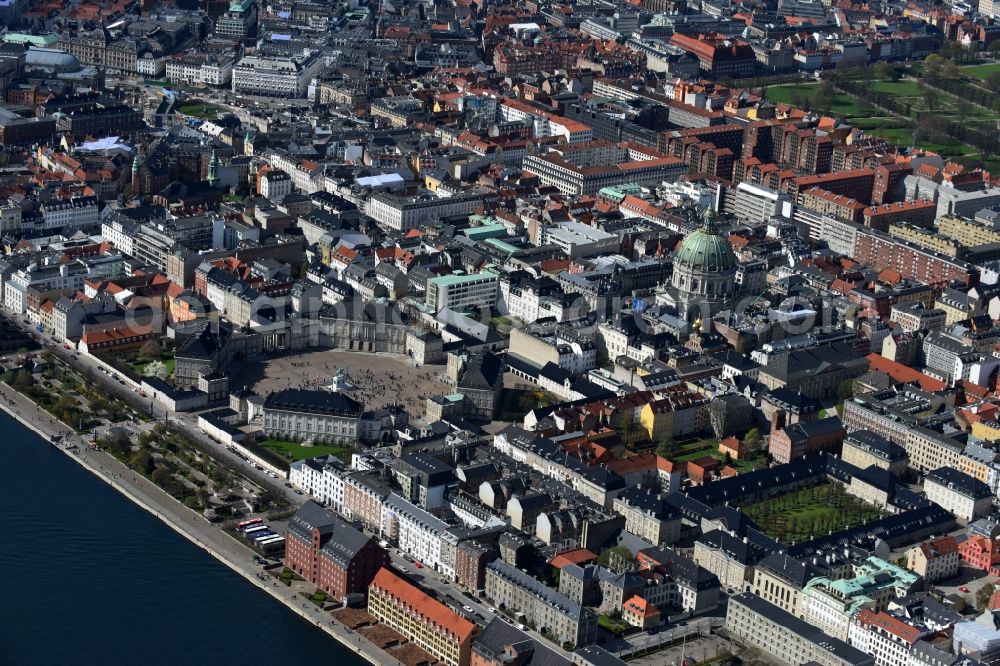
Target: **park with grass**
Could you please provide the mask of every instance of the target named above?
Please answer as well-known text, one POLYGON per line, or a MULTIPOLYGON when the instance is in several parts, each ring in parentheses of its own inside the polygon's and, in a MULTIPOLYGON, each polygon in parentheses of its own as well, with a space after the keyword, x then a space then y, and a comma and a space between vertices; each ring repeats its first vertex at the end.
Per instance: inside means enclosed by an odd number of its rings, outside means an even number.
POLYGON ((176 362, 174 357, 171 356, 160 359, 151 359, 145 358, 141 359, 137 358, 127 364, 139 377, 154 375, 159 376, 161 373, 159 365, 153 366, 153 364, 162 364, 162 371, 166 376, 161 378, 165 379, 171 377, 174 373, 176 362))
POLYGON ((598 615, 598 625, 616 636, 621 636, 639 631, 639 629, 629 624, 619 617, 615 617, 605 614, 598 615))
POLYGON ((256 444, 278 455, 285 460, 293 462, 300 460, 319 456, 332 455, 342 459, 349 454, 349 448, 341 446, 320 444, 311 445, 276 439, 264 439, 256 442, 256 444))
POLYGON ((935 55, 920 63, 908 65, 881 63, 849 73, 831 73, 821 81, 800 81, 766 87, 764 94, 767 100, 834 117, 868 134, 905 148, 913 147, 934 152, 970 167, 997 169, 1000 165, 995 146, 987 145, 995 135, 1000 114, 1000 63, 982 63, 966 65, 935 55))
POLYGON ((223 107, 209 103, 199 102, 194 102, 177 107, 177 111, 181 114, 206 120, 216 120, 223 113, 228 110, 223 107))
POLYGON ((790 544, 809 540, 821 534, 846 529, 884 517, 888 514, 877 507, 848 494, 840 484, 830 482, 802 489, 740 507, 740 511, 755 521, 766 534, 782 543, 790 544))

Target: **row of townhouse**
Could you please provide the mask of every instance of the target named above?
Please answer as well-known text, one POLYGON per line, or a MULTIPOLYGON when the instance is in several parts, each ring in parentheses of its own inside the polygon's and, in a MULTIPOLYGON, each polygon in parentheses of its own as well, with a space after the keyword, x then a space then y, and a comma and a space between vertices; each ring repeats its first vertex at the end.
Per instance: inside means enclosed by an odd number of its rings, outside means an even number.
POLYGON ((500 607, 514 614, 525 623, 559 643, 580 646, 592 643, 597 639, 597 614, 503 560, 498 559, 488 564, 486 570, 486 596, 500 607))
POLYGON ((94 278, 112 278, 124 275, 123 257, 119 254, 109 254, 80 258, 76 260, 56 265, 41 265, 34 263, 13 272, 8 279, 4 281, 3 304, 10 311, 19 314, 26 313, 28 306, 28 290, 33 289, 40 292, 63 290, 81 290, 86 280, 94 278))
POLYGON ((509 426, 495 436, 493 442, 495 448, 517 461, 528 465, 543 474, 561 481, 600 506, 611 509, 615 499, 626 487, 625 481, 621 475, 604 466, 588 466, 575 456, 569 455, 556 443, 549 439, 513 426, 509 426))
POLYGON ((331 456, 299 461, 292 465, 289 478, 292 484, 307 491, 321 502, 334 509, 350 520, 360 522, 379 536, 397 545, 401 551, 452 580, 457 577, 454 547, 448 547, 455 526, 439 518, 399 495, 386 478, 374 472, 348 470, 344 464, 331 456))

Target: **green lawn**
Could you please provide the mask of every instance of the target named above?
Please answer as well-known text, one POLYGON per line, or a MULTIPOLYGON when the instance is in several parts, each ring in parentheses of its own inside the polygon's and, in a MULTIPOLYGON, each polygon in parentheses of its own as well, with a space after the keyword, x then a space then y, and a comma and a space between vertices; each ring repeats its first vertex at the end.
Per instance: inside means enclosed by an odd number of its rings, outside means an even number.
POLYGON ((922 97, 923 93, 920 89, 917 82, 913 80, 900 80, 896 81, 874 81, 871 86, 871 90, 875 92, 892 95, 896 97, 922 97))
MULTIPOLYGON (((140 376, 145 376, 145 368, 153 361, 145 360, 134 360, 128 364, 130 368, 140 376)), ((175 358, 171 357, 162 361, 167 371, 168 376, 173 376, 176 364, 175 358)))
POLYGON ((985 80, 989 75, 996 72, 1000 72, 1000 63, 991 63, 986 64, 964 67, 961 68, 962 73, 969 76, 985 80))
MULTIPOLYGON (((674 457, 675 462, 688 462, 705 456, 712 457, 718 457, 719 453, 718 448, 718 443, 713 443, 702 446, 698 446, 693 449, 689 447, 681 449, 678 455, 674 457)), ((705 444, 703 441, 698 444, 705 444)))
POLYGON ((218 118, 219 114, 225 112, 226 108, 215 105, 202 103, 196 104, 189 104, 178 107, 177 111, 182 114, 208 120, 214 120, 218 118))
POLYGON ((896 128, 905 127, 906 123, 903 119, 888 117, 858 117, 851 119, 850 125, 862 129, 871 129, 896 128))
MULTIPOLYGON (((769 101, 777 103, 793 104, 797 96, 811 99, 819 83, 813 82, 798 83, 773 86, 767 88, 766 97, 769 101)), ((867 115, 858 101, 850 96, 837 91, 829 113, 843 117, 848 117, 858 115, 867 115)))
MULTIPOLYGON (((718 443, 714 440, 700 440, 680 447, 677 455, 671 458, 676 462, 689 462, 707 456, 717 460, 725 466, 725 455, 720 452, 718 443)), ((740 473, 748 472, 766 465, 766 459, 762 454, 751 457, 745 457, 738 460, 732 460, 729 464, 740 473)))
POLYGON ((256 443, 290 461, 295 461, 325 455, 334 455, 342 458, 350 449, 341 446, 323 445, 307 446, 297 443, 272 439, 267 439, 256 443))
POLYGON ((827 483, 740 507, 741 511, 755 521, 767 535, 783 543, 801 542, 832 530, 840 530, 883 517, 887 514, 880 509, 846 493, 840 485, 835 483, 827 483))
MULTIPOLYGON (((937 143, 926 140, 917 141, 916 147, 935 152, 945 157, 971 154, 975 150, 968 145, 957 142, 946 144, 937 143)), ((903 127, 899 128, 890 128, 866 130, 867 134, 881 138, 902 147, 909 147, 912 142, 912 131, 908 128, 903 127)))
POLYGON ((615 619, 607 615, 600 615, 598 619, 598 625, 617 635, 619 635, 628 630, 634 628, 623 620, 619 619, 615 619))

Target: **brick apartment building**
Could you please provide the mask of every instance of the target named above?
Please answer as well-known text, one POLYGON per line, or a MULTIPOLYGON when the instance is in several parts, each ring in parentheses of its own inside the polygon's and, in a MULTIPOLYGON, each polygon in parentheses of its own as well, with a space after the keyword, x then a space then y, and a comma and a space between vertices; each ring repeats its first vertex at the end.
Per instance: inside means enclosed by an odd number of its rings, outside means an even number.
POLYGON ((888 236, 877 231, 861 227, 857 232, 852 257, 860 263, 868 265, 896 269, 904 278, 913 279, 930 284, 946 284, 957 279, 967 286, 975 286, 979 281, 979 269, 963 261, 942 255, 921 246, 888 236))
POLYGON ((912 169, 909 165, 892 163, 878 166, 875 171, 875 178, 872 201, 877 204, 884 204, 905 200, 905 191, 903 184, 904 178, 912 173, 912 169))
POLYGON ((722 77, 738 78, 752 75, 756 67, 756 56, 750 44, 744 41, 715 33, 692 35, 674 33, 669 40, 671 44, 698 57, 701 70, 717 78, 722 77))
POLYGON ((907 222, 917 226, 929 228, 933 225, 936 215, 936 202, 929 200, 915 200, 917 201, 896 202, 880 204, 866 207, 863 211, 863 225, 885 232, 889 230, 890 225, 899 222, 907 222))
POLYGON ((783 463, 817 452, 839 453, 843 441, 846 434, 839 418, 832 417, 824 419, 794 423, 772 433, 769 440, 769 450, 776 462, 783 463))
POLYGON ((802 206, 813 211, 857 223, 861 223, 864 218, 865 205, 851 198, 833 193, 818 187, 813 187, 799 195, 802 206))
POLYGON ((872 203, 873 190, 875 183, 875 170, 869 169, 860 169, 837 173, 807 176, 793 176, 783 179, 781 189, 787 192, 792 199, 797 200, 801 194, 813 187, 819 187, 833 193, 851 198, 865 204, 872 203))
POLYGON ((389 562, 388 554, 372 539, 340 518, 328 512, 315 502, 310 500, 303 505, 290 520, 286 532, 285 565, 316 586, 339 600, 352 593, 364 593, 381 567, 389 562))

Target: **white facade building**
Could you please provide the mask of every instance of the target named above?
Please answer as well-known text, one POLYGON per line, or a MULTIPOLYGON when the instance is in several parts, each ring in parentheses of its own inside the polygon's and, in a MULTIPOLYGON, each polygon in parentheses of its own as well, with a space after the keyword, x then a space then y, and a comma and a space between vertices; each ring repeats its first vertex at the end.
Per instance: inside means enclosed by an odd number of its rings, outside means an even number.
POLYGON ((245 56, 232 69, 232 92, 237 93, 275 97, 305 98, 310 81, 322 71, 325 61, 316 53, 291 57, 245 56))
POLYGON ((358 437, 362 405, 343 394, 318 390, 287 389, 270 394, 265 400, 263 408, 263 429, 267 436, 285 440, 294 439, 328 443, 354 443, 358 437))
POLYGON ((96 227, 99 223, 98 212, 98 201, 96 197, 75 197, 69 201, 59 200, 51 201, 42 205, 42 210, 45 229, 61 229, 68 228, 77 229, 91 227, 96 227))
POLYGON ((908 666, 914 643, 922 638, 927 632, 897 618, 882 612, 876 613, 863 608, 850 626, 848 641, 851 645, 875 657, 875 666, 908 666))
POLYGON ((991 511, 993 497, 988 485, 951 467, 943 467, 927 473, 924 482, 924 490, 928 500, 936 503, 960 519, 970 521, 985 515, 991 511))
POLYGON ((391 541, 395 541, 400 549, 425 566, 440 572, 453 579, 455 574, 453 567, 446 565, 442 558, 442 536, 449 527, 447 523, 401 497, 393 492, 386 500, 383 507, 382 533, 391 541))
POLYGON ((322 504, 333 509, 338 513, 342 513, 344 508, 344 477, 347 471, 347 466, 341 461, 333 456, 322 456, 314 458, 301 460, 291 464, 289 474, 289 482, 305 491, 322 504))
POLYGON ((482 197, 477 194, 448 197, 439 197, 428 193, 415 196, 402 196, 386 193, 379 193, 371 196, 367 201, 365 213, 382 225, 391 229, 404 231, 429 224, 441 218, 457 215, 472 215, 482 204, 482 197))
POLYGON ((167 81, 195 85, 223 86, 231 83, 235 59, 231 57, 217 58, 213 56, 186 56, 166 61, 165 69, 167 81))
POLYGON ((426 304, 437 312, 447 308, 454 309, 461 309, 496 305, 498 298, 499 278, 497 274, 488 270, 475 274, 460 274, 436 277, 428 280, 425 300, 426 304))

